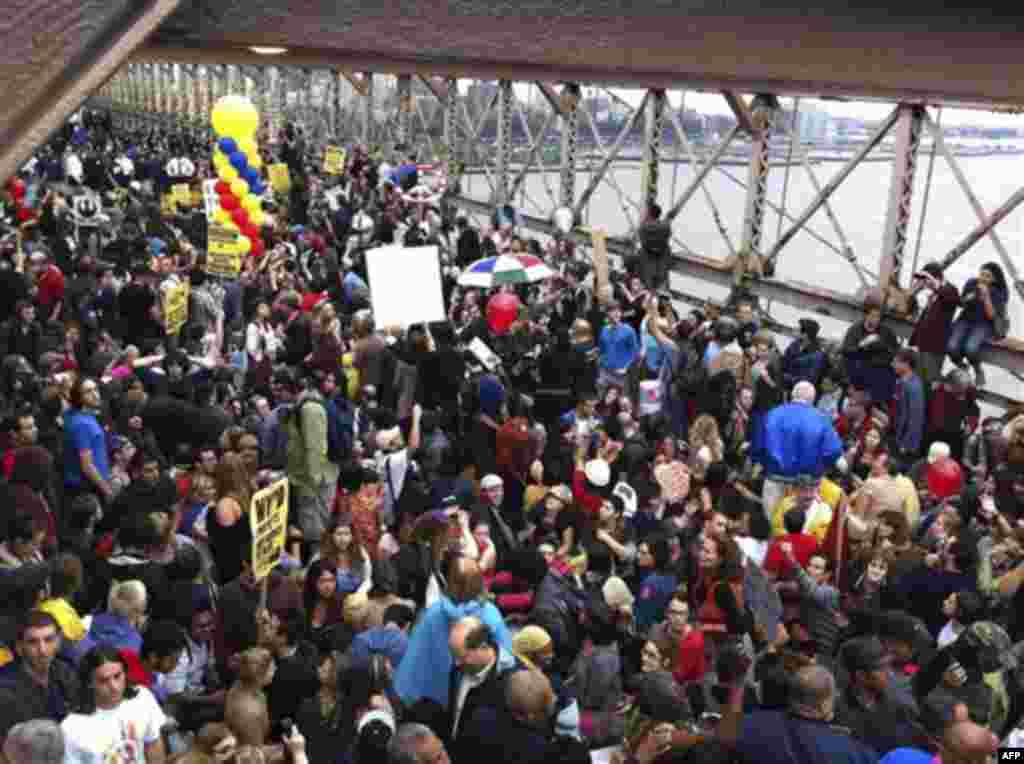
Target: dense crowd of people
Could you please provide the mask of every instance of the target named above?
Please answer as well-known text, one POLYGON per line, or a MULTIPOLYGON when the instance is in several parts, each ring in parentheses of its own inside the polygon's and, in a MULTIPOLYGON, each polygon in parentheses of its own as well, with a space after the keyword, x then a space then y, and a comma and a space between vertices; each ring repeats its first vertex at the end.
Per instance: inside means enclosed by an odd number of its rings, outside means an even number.
MULTIPOLYGON (((839 344, 826 342, 810 316, 791 342, 770 332, 758 299, 745 289, 681 316, 666 291, 671 229, 653 205, 635 234, 636 252, 606 277, 572 237, 532 238, 503 207, 481 228, 452 208, 453 177, 442 196, 409 152, 351 147, 342 174, 325 175, 317 151, 292 124, 262 144, 266 162, 287 165, 291 189, 266 195, 263 256, 245 256, 237 279, 208 274, 206 210, 160 202, 175 183, 201 190, 210 146, 196 133, 115 127, 108 114, 85 112, 69 123, 4 187, 0 252, 0 402, 4 412, 0 532, 0 759, 13 764, 136 764, 293 761, 320 764, 628 763, 975 764, 1024 739, 1024 408, 982 418, 977 399, 984 342, 1006 334, 1008 287, 999 264, 988 263, 960 290, 932 263, 913 276, 919 310, 910 344, 902 345, 873 298, 839 344), (402 327, 376 325, 364 253, 385 244, 438 246, 448 321, 402 327), (273 571, 259 581, 252 559, 251 497, 285 476, 291 489, 286 545, 273 571), (483 289, 458 286, 459 272, 481 257, 539 254, 555 274, 542 282, 483 289), (163 298, 183 282, 190 286, 186 324, 169 333, 163 298), (507 291, 523 305, 509 328, 490 321, 489 300, 507 291)), ((394 279, 402 279, 402 249, 394 249, 394 279)))

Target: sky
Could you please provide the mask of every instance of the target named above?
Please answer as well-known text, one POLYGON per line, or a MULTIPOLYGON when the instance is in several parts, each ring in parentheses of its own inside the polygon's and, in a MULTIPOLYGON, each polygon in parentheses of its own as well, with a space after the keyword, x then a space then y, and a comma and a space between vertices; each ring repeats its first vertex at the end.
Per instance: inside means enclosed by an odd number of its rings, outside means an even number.
MULTIPOLYGON (((1024 128, 1024 115, 1012 115, 973 110, 946 108, 942 110, 942 125, 957 126, 967 125, 989 127, 1007 127, 1024 128)), ((894 104, 879 102, 847 102, 825 101, 814 99, 813 104, 836 117, 852 117, 867 120, 882 120, 891 112, 894 104)), ((731 113, 724 99, 718 94, 708 93, 686 92, 686 106, 705 114, 727 114, 731 113)), ((628 102, 634 103, 634 96, 640 91, 615 91, 628 102)), ((791 106, 792 99, 784 98, 780 100, 785 107, 791 106)), ((635 102, 640 101, 637 95, 635 102)))

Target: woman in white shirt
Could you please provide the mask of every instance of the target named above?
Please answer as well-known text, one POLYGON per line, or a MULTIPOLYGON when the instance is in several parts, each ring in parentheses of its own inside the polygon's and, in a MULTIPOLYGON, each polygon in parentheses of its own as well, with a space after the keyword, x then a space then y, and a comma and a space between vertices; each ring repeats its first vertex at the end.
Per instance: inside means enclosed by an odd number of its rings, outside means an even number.
POLYGON ((277 353, 283 341, 271 323, 271 307, 266 301, 260 301, 257 305, 254 319, 247 325, 246 336, 246 346, 248 366, 249 384, 257 386, 264 385, 269 381, 277 353))

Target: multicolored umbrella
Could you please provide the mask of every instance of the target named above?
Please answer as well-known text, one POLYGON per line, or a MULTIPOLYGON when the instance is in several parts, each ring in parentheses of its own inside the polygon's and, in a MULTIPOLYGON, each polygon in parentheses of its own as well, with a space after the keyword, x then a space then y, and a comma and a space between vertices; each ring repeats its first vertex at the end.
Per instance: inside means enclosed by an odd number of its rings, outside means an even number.
POLYGON ((487 289, 507 284, 531 283, 544 280, 556 274, 539 258, 532 255, 500 255, 481 259, 473 263, 463 271, 457 282, 462 286, 475 287, 487 289))

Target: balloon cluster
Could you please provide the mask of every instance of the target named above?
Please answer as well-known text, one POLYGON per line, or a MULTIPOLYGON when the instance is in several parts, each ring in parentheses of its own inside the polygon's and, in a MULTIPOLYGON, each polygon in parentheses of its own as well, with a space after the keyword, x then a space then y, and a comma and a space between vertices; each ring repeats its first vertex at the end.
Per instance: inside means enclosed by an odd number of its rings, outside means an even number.
POLYGON ((249 253, 256 257, 264 255, 264 244, 259 232, 264 221, 261 198, 267 189, 260 172, 263 165, 255 137, 259 122, 258 112, 248 98, 229 94, 219 99, 213 107, 210 120, 219 139, 213 155, 213 164, 219 179, 215 187, 220 203, 214 214, 215 221, 240 234, 238 254, 249 253))
POLYGON ((7 189, 14 201, 15 214, 18 221, 23 222, 29 221, 35 217, 34 211, 25 204, 25 200, 27 189, 25 182, 19 178, 13 177, 8 182, 7 189))

